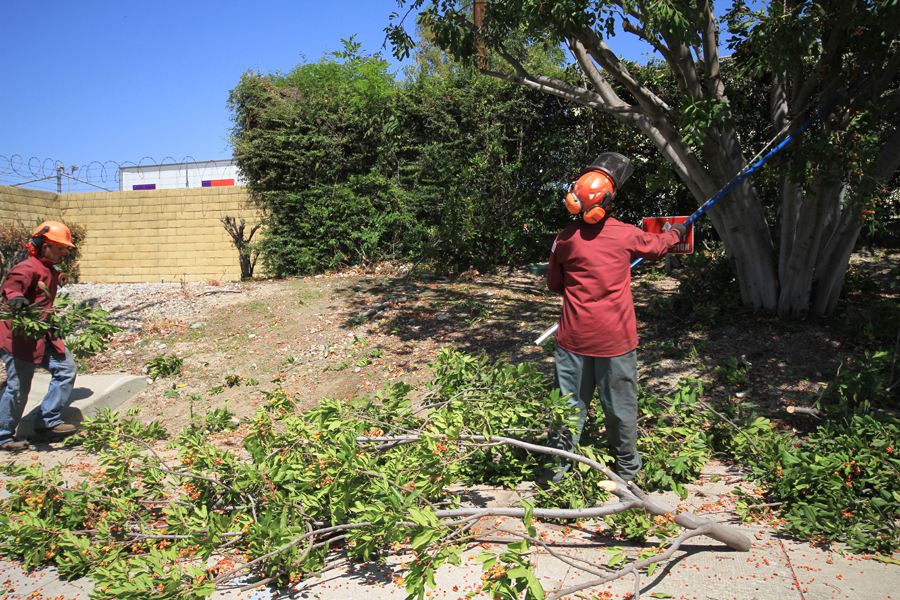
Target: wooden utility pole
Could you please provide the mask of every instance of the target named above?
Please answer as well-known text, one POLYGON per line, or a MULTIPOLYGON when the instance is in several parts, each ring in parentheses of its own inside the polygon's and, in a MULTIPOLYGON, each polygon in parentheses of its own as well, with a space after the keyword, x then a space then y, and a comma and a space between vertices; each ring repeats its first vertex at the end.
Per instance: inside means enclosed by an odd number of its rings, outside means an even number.
POLYGON ((487 59, 488 55, 487 49, 484 43, 480 38, 480 34, 483 22, 483 18, 484 6, 487 0, 474 0, 474 20, 476 32, 478 52, 477 65, 479 69, 486 69, 488 65, 487 59))

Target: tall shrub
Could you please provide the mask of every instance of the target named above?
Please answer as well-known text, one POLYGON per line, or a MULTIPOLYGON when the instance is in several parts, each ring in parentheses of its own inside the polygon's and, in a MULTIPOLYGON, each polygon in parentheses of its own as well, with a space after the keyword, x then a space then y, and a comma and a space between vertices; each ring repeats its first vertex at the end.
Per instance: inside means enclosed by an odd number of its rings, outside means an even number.
POLYGON ((359 45, 351 41, 345 43, 346 49, 316 63, 300 65, 287 74, 246 73, 228 99, 235 121, 233 136, 236 162, 247 178, 250 196, 266 214, 262 257, 269 271, 278 275, 312 272, 335 268, 341 265, 380 258, 396 243, 408 217, 384 163, 392 123, 388 104, 397 88, 384 60, 359 55, 359 45))

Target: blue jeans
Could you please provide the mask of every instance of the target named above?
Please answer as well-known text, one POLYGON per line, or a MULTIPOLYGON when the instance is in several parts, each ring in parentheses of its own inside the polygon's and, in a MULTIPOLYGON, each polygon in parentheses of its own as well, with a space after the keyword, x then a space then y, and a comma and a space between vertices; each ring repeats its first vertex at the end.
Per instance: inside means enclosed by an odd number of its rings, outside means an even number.
MULTIPOLYGON (((627 481, 633 480, 642 468, 642 461, 636 447, 637 435, 637 371, 636 350, 617 357, 590 357, 571 352, 557 346, 555 353, 555 384, 562 394, 572 394, 568 404, 579 412, 574 432, 550 432, 548 446, 572 452, 579 442, 594 390, 597 389, 605 419, 607 437, 610 448, 616 459, 615 469, 620 476, 627 481)), ((563 458, 548 468, 544 475, 547 480, 555 483, 561 481, 571 464, 563 458)))
POLYGON ((7 384, 0 400, 0 445, 13 441, 16 427, 21 419, 27 402, 35 369, 40 366, 49 371, 52 377, 48 392, 40 405, 40 415, 34 422, 35 429, 49 429, 62 423, 61 410, 69 406, 77 372, 77 365, 67 348, 65 354, 56 353, 49 344, 40 364, 18 359, 0 349, 0 357, 6 366, 7 384))

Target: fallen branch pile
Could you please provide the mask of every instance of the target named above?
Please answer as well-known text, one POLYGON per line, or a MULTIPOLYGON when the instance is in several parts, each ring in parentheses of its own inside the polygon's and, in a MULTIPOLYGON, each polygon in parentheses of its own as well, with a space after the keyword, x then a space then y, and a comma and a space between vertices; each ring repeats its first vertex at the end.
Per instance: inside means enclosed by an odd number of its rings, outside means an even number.
POLYGON ((540 373, 526 366, 488 365, 483 359, 447 352, 440 358, 424 409, 412 407, 405 384, 390 386, 376 397, 324 402, 316 409, 296 414, 293 398, 282 390, 274 391, 246 427, 241 450, 215 443, 215 437, 235 426, 227 409, 214 410, 170 441, 178 457, 170 459, 154 450, 151 438, 161 436, 159 429, 108 414, 87 425, 79 438, 87 451, 98 452, 102 468, 90 481, 66 482, 58 469, 46 472, 35 466, 7 468, 14 476, 0 521, 0 551, 22 557, 27 567, 53 563, 64 576, 90 575, 96 581, 95 598, 200 598, 218 589, 295 584, 349 561, 379 559, 396 553, 410 556, 401 580, 412 596, 434 587, 434 571, 446 562, 458 564, 462 553, 478 538, 473 527, 485 517, 507 516, 522 520, 524 531, 506 532, 521 538, 498 556, 486 556, 482 591, 492 596, 543 598, 545 593, 533 572, 528 549, 535 546, 597 577, 581 585, 547 592, 554 599, 625 576, 634 576, 639 592, 641 571, 652 575, 656 564, 669 559, 687 539, 704 534, 738 551, 749 550, 749 540, 735 531, 662 502, 625 483, 587 447, 578 455, 539 445, 546 429, 565 425, 568 407, 540 373), (660 518, 655 535, 670 542, 626 564, 587 564, 564 557, 536 535, 532 520, 616 518, 636 511, 660 518), (579 488, 574 494, 561 485, 554 497, 537 495, 538 506, 479 508, 464 505, 448 488, 459 482, 517 483, 543 470, 543 455, 565 456, 578 463, 567 484, 579 488), (506 431, 525 434, 514 439, 506 431))

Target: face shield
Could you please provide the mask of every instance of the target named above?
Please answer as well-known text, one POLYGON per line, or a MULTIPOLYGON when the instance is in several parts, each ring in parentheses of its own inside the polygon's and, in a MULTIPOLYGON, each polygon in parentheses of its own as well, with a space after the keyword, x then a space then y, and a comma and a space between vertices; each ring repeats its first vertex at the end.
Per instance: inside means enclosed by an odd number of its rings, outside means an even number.
POLYGON ((599 155, 597 159, 582 171, 585 173, 596 170, 602 171, 612 178, 616 191, 620 190, 633 171, 633 167, 629 159, 618 153, 609 152, 599 155))

